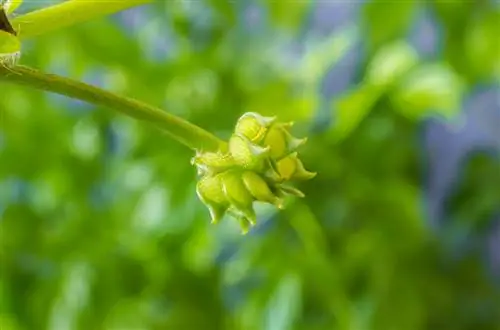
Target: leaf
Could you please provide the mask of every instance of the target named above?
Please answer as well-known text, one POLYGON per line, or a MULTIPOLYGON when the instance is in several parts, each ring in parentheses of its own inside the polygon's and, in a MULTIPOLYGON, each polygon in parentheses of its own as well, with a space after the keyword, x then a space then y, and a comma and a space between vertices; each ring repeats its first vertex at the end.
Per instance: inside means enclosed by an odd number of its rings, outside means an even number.
POLYGON ((7 14, 9 14, 13 12, 22 4, 23 0, 7 0, 3 6, 6 11, 7 14))
POLYGON ((300 29, 303 18, 307 13, 310 6, 312 2, 311 0, 303 0, 301 1, 265 1, 266 5, 267 5, 272 22, 278 26, 293 30, 300 29))
POLYGON ((418 61, 418 57, 417 52, 406 42, 402 41, 398 41, 385 46, 376 53, 368 67, 366 79, 369 83, 376 85, 385 86, 392 84, 410 70, 418 61))
POLYGON ((405 36, 408 29, 412 21, 411 18, 415 11, 415 7, 416 2, 412 0, 398 1, 386 1, 380 0, 366 3, 363 9, 363 14, 366 32, 369 38, 370 51, 378 47, 382 44, 391 40, 405 36))
POLYGON ((4 31, 0 31, 0 57, 1 57, 14 54, 20 51, 21 45, 19 39, 11 34, 4 31))
POLYGON ((359 87, 349 92, 338 99, 334 100, 332 105, 335 115, 335 123, 329 135, 335 140, 340 140, 348 136, 351 131, 356 128, 369 112, 380 95, 381 90, 373 86, 366 84, 359 87))
POLYGON ((423 65, 410 72, 393 93, 392 98, 397 105, 397 109, 405 115, 415 119, 418 119, 430 113, 435 113, 450 118, 460 110, 464 85, 461 78, 449 67, 443 64, 430 64, 423 65))
POLYGON ((297 320, 301 303, 301 285, 300 278, 294 274, 289 274, 283 277, 269 301, 267 307, 267 315, 265 319, 265 324, 264 329, 271 330, 284 330, 293 329, 293 326, 297 320))
POLYGON ((500 12, 487 12, 486 17, 480 17, 472 21, 466 32, 465 41, 465 54, 470 66, 476 74, 482 77, 489 76, 500 73, 500 40, 498 37, 498 23, 500 20, 500 12))
MULTIPOLYGON (((306 85, 306 89, 311 88, 316 88, 319 83, 330 67, 340 60, 347 52, 357 40, 358 32, 354 27, 347 27, 342 31, 323 41, 310 47, 304 56, 303 61, 298 73, 300 82, 306 85)), ((294 70, 293 75, 297 74, 294 70)))

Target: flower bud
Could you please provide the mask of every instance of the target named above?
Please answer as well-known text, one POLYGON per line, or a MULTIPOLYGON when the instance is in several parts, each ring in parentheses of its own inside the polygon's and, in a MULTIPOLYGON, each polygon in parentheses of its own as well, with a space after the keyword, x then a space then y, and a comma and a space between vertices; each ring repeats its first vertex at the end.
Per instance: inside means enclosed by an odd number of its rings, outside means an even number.
POLYGON ((266 182, 257 174, 253 172, 247 171, 242 174, 243 183, 244 183, 247 189, 256 200, 269 203, 274 205, 281 210, 283 207, 283 200, 274 195, 266 182))

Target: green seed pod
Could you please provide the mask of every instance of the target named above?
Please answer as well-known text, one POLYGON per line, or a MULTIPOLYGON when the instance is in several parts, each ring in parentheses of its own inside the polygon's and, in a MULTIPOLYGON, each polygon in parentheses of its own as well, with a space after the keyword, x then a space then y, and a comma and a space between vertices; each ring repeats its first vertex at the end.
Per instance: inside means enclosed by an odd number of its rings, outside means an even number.
POLYGON ((287 141, 284 129, 281 125, 277 124, 269 128, 263 142, 263 146, 270 147, 270 157, 274 159, 278 159, 288 154, 288 146, 287 141))
POLYGON ((276 165, 278 171, 281 177, 284 181, 293 180, 308 180, 314 178, 316 175, 316 173, 307 171, 304 167, 302 161, 298 157, 297 152, 295 152, 277 162, 276 165))
POLYGON ((235 128, 235 133, 242 135, 248 138, 251 142, 257 143, 262 140, 270 125, 276 121, 276 117, 265 117, 253 112, 249 112, 244 114, 239 118, 235 128))
POLYGON ((246 169, 262 170, 264 166, 264 161, 268 156, 269 148, 263 148, 259 146, 254 144, 244 136, 235 134, 229 139, 229 149, 230 153, 236 164, 246 169))
POLYGON ((217 173, 233 168, 236 164, 234 160, 230 154, 226 154, 219 152, 208 152, 204 153, 198 153, 192 158, 191 163, 196 166, 201 174, 206 173, 217 173))
POLYGON ((266 168, 263 174, 265 178, 272 182, 282 182, 283 180, 277 168, 277 166, 276 162, 270 159, 268 159, 266 163, 266 168))
POLYGON ((283 200, 274 195, 266 182, 257 174, 253 172, 247 171, 242 174, 242 179, 247 189, 253 196, 257 201, 267 202, 267 203, 275 205, 276 207, 280 209, 284 208, 283 200))
POLYGON ((201 179, 197 184, 196 191, 198 196, 202 202, 206 205, 209 210, 211 217, 213 223, 217 223, 223 216, 225 212, 229 205, 229 203, 224 192, 220 174, 218 175, 212 176, 208 175, 201 179))
POLYGON ((279 174, 282 179, 286 181, 291 179, 295 172, 297 168, 296 157, 297 157, 297 153, 295 152, 290 155, 280 160, 276 163, 276 167, 279 174))
POLYGON ((244 184, 241 177, 241 173, 233 172, 228 172, 221 174, 222 185, 225 196, 227 200, 231 203, 231 207, 235 209, 245 216, 252 225, 256 223, 256 217, 255 213, 253 209, 253 202, 254 198, 247 189, 244 184))

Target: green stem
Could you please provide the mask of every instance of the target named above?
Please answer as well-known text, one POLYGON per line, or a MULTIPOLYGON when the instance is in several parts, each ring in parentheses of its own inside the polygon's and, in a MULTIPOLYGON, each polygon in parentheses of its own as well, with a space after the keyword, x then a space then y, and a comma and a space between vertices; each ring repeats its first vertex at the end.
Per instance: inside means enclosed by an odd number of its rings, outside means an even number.
POLYGON ((97 106, 102 106, 110 108, 140 120, 151 123, 163 130, 170 136, 185 145, 194 150, 204 150, 214 151, 226 148, 224 142, 205 130, 185 120, 154 107, 136 100, 120 96, 81 82, 51 74, 47 74, 31 68, 23 66, 18 66, 7 69, 0 65, 0 81, 23 85, 38 89, 63 95, 90 103, 97 106))
POLYGON ((90 20, 94 18, 114 13, 132 7, 149 3, 154 0, 120 0, 108 1, 70 0, 59 4, 48 7, 25 14, 12 19, 12 24, 19 32, 19 38, 26 39, 30 38, 72 25, 90 20))

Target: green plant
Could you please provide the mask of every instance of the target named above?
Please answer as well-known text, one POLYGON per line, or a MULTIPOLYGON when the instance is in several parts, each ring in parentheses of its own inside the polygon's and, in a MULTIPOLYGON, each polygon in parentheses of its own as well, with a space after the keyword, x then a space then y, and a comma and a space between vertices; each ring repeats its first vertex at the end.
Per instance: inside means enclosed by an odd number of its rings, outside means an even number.
POLYGON ((288 132, 289 125, 276 123, 274 118, 266 118, 254 113, 244 114, 238 122, 235 131, 228 144, 201 128, 185 120, 142 102, 115 94, 79 81, 43 72, 17 64, 21 51, 21 40, 34 37, 100 16, 152 2, 148 0, 127 0, 112 2, 91 2, 80 0, 72 0, 18 17, 10 22, 9 15, 21 4, 22 0, 2 0, 0 10, 0 80, 63 95, 97 105, 104 106, 153 125, 197 153, 193 161, 202 177, 198 185, 198 195, 210 210, 213 224, 218 222, 225 211, 239 219, 244 232, 255 223, 255 215, 252 205, 253 201, 264 201, 283 207, 282 198, 284 194, 303 196, 301 192, 285 184, 289 180, 311 179, 315 174, 305 170, 295 150, 306 141, 293 138, 288 132))

